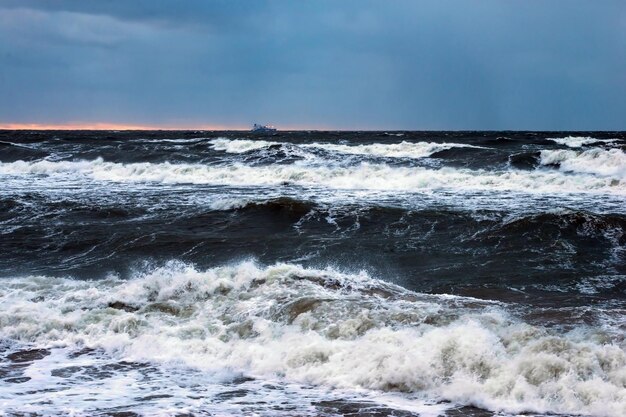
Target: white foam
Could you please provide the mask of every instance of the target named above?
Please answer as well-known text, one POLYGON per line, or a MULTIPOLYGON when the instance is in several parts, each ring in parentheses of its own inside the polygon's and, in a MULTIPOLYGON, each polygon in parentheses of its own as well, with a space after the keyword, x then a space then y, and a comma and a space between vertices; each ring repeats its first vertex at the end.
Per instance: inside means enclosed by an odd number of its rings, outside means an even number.
POLYGON ((279 145, 279 143, 270 141, 260 140, 237 139, 217 138, 210 141, 212 148, 219 151, 223 151, 227 153, 234 153, 236 154, 248 152, 254 150, 266 148, 273 145, 279 145))
POLYGON ((199 142, 205 140, 206 140, 206 138, 200 137, 197 137, 193 138, 189 138, 167 139, 161 139, 163 138, 155 139, 138 139, 142 142, 153 143, 175 143, 173 144, 179 143, 183 144, 188 143, 192 143, 199 142))
POLYGON ((567 150, 542 150, 540 156, 540 163, 543 165, 551 165, 558 164, 560 170, 567 172, 591 174, 622 180, 626 178, 626 153, 619 149, 610 149, 594 148, 583 151, 567 150))
POLYGON ((123 183, 142 182, 169 184, 203 184, 237 186, 275 186, 292 185, 330 189, 391 191, 396 192, 427 192, 440 190, 463 191, 511 191, 533 193, 595 193, 621 195, 626 194, 626 182, 624 178, 623 151, 590 150, 580 154, 570 151, 544 151, 540 159, 543 164, 560 162, 562 171, 573 172, 577 175, 552 170, 524 171, 520 170, 492 171, 455 168, 396 167, 385 164, 362 163, 350 166, 333 165, 329 163, 322 165, 299 163, 287 165, 252 166, 239 163, 227 165, 180 164, 162 163, 132 163, 128 164, 105 162, 100 158, 89 161, 63 161, 55 162, 46 160, 31 162, 19 161, 8 163, 0 163, 0 174, 16 176, 33 175, 49 176, 53 180, 75 180, 81 177, 88 179, 123 183))
POLYGON ((211 210, 222 211, 237 209, 244 207, 255 200, 250 198, 234 197, 226 197, 222 198, 213 199, 208 205, 211 210))
MULTIPOLYGON (((481 147, 472 145, 453 143, 415 142, 402 141, 401 143, 384 144, 378 143, 363 145, 351 145, 326 143, 290 144, 296 148, 305 149, 322 149, 330 152, 357 155, 362 155, 393 158, 424 158, 440 151, 455 148, 479 148, 481 147)), ((281 144, 278 142, 259 140, 218 138, 210 141, 214 150, 223 151, 229 153, 243 153, 255 150, 261 149, 281 144)))
POLYGON ((402 141, 401 143, 387 144, 376 143, 367 145, 318 144, 302 145, 305 147, 310 147, 323 149, 328 151, 348 154, 373 156, 393 158, 422 158, 430 156, 435 153, 454 148, 480 148, 482 147, 472 145, 453 143, 415 142, 402 141))
POLYGON ((571 136, 559 138, 549 138, 547 139, 562 145, 564 145, 573 148, 579 148, 583 146, 588 145, 600 143, 604 143, 609 144, 617 141, 619 139, 599 139, 591 137, 571 136))
POLYGON ((313 270, 285 263, 263 268, 248 261, 235 265, 201 271, 187 265, 174 263, 138 276, 130 281, 110 280, 87 282, 41 277, 6 279, 0 289, 0 339, 15 339, 41 346, 88 346, 102 348, 115 357, 130 361, 148 361, 161 366, 197 368, 204 372, 239 371, 256 378, 372 392, 405 392, 408 398, 449 401, 509 412, 548 412, 617 417, 626 414, 626 354, 624 347, 590 333, 558 334, 514 320, 497 304, 461 298, 420 295, 374 279, 365 274, 344 274, 331 269, 313 270), (107 307, 114 302, 122 303, 129 311, 107 307))

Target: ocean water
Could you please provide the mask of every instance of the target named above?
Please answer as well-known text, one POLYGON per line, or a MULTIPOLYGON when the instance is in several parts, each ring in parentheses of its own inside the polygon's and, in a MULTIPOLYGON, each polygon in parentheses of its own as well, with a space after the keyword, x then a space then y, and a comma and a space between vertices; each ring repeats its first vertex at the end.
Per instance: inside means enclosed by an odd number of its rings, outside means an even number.
POLYGON ((0 131, 0 416, 211 416, 484 416, 545 415, 623 417, 626 412, 626 132, 282 132, 262 135, 242 132, 0 131))

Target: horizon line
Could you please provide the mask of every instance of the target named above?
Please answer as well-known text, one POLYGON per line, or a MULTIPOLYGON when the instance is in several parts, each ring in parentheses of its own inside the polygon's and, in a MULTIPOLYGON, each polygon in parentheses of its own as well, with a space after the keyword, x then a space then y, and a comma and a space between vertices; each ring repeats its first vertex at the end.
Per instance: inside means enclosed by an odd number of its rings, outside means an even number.
MULTIPOLYGON (((37 123, 0 123, 0 130, 62 131, 82 130, 87 131, 238 131, 249 132, 251 127, 243 127, 239 125, 174 125, 152 125, 98 122, 94 123, 86 122, 70 122, 49 124, 37 123)), ((499 132, 513 131, 518 132, 623 132, 626 130, 614 129, 604 129, 600 130, 594 129, 517 129, 478 129, 472 128, 458 129, 434 129, 430 128, 414 129, 392 128, 340 128, 324 126, 313 127, 288 125, 278 129, 278 131, 357 131, 383 132, 387 131, 394 132, 422 132, 435 131, 460 132, 466 131, 499 132)))
POLYGON ((127 123, 92 122, 70 122, 66 123, 0 123, 0 129, 5 130, 129 130, 127 131, 136 130, 246 130, 243 127, 230 125, 192 125, 188 126, 164 125, 133 124, 127 123))
MULTIPOLYGON (((137 124, 127 123, 93 122, 68 122, 66 123, 0 123, 0 130, 124 130, 128 131, 139 130, 151 130, 174 131, 193 130, 216 131, 249 131, 252 126, 214 124, 164 125, 137 124)), ((316 127, 287 125, 278 130, 352 130, 350 129, 339 129, 332 127, 327 127, 320 126, 316 127)))

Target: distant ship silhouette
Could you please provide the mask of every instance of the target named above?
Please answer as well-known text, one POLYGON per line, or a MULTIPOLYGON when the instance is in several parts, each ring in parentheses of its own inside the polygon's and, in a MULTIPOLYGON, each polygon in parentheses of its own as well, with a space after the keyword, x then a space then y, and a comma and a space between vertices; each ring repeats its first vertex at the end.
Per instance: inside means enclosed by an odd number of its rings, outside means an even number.
POLYGON ((261 133, 265 133, 276 132, 277 130, 274 126, 270 125, 263 125, 257 124, 255 123, 252 128, 250 132, 261 133))

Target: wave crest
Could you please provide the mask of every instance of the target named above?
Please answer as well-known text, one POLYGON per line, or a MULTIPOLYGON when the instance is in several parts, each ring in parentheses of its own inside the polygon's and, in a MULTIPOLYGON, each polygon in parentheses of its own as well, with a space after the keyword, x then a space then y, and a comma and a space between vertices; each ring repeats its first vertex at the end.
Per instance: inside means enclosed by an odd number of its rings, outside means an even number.
POLYGON ((599 139, 591 137, 573 136, 566 136, 568 137, 556 138, 547 138, 550 140, 558 144, 567 146, 573 148, 579 148, 585 146, 597 144, 610 144, 619 140, 617 139, 599 139))
POLYGON ((626 193, 624 154, 617 150, 598 152, 591 150, 579 154, 574 151, 553 151, 565 153, 542 153, 541 160, 542 165, 560 164, 560 170, 578 174, 570 175, 562 172, 545 170, 524 171, 520 170, 494 171, 449 168, 433 169, 422 167, 396 167, 385 164, 375 164, 365 163, 349 166, 328 165, 320 166, 296 163, 288 165, 250 166, 238 162, 227 166, 219 165, 155 163, 121 163, 105 162, 100 158, 90 161, 48 161, 0 163, 0 173, 7 175, 36 175, 59 176, 65 179, 74 180, 79 176, 102 181, 123 182, 151 182, 167 184, 203 184, 237 186, 283 186, 290 185, 336 189, 417 192, 447 189, 458 191, 512 191, 536 193, 601 193, 622 195, 626 193))
POLYGON ((500 305, 462 297, 421 295, 369 277, 366 273, 348 274, 329 269, 315 270, 287 264, 260 267, 248 261, 240 264, 201 271, 179 262, 141 274, 129 282, 112 279, 93 283, 40 277, 7 280, 0 290, 0 333, 3 337, 23 340, 42 345, 86 345, 103 349, 126 360, 190 366, 202 369, 226 368, 259 377, 280 378, 289 381, 341 388, 407 392, 416 395, 511 412, 534 412, 579 413, 600 416, 622 416, 626 410, 626 354, 623 348, 591 334, 554 334, 544 328, 528 325, 510 318, 500 305))
MULTIPOLYGON (((369 144, 354 145, 323 143, 297 144, 288 144, 289 145, 302 150, 321 150, 329 152, 352 155, 393 158, 422 158, 430 156, 438 152, 454 148, 483 148, 478 146, 456 143, 414 142, 403 141, 399 143, 383 144, 379 143, 369 144)), ((216 138, 210 141, 211 145, 215 150, 238 154, 287 144, 276 142, 260 140, 216 138)))
POLYGON ((543 150, 540 154, 540 164, 545 165, 554 165, 558 166, 560 170, 567 172, 592 174, 620 179, 626 179, 626 153, 619 149, 609 149, 595 148, 580 152, 573 150, 543 150))

